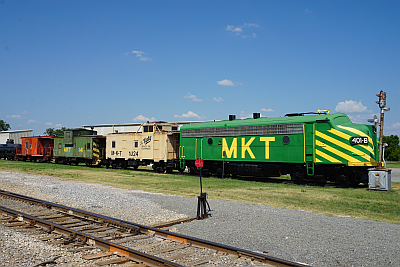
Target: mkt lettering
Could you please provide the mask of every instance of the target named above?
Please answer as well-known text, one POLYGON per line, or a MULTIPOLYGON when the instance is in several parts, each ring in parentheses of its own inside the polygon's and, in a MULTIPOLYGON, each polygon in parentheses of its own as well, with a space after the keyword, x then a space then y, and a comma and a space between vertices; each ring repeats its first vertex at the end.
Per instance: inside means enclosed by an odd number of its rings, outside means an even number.
MULTIPOLYGON (((224 151, 227 158, 237 158, 238 143, 237 138, 232 138, 232 142, 229 146, 225 138, 222 138, 222 155, 224 155, 224 151)), ((241 158, 246 158, 247 153, 251 157, 249 158, 255 159, 254 153, 253 152, 251 148, 251 145, 256 138, 257 137, 251 137, 247 142, 245 137, 241 137, 241 158)), ((265 158, 265 159, 269 159, 270 153, 270 142, 274 142, 275 141, 275 137, 260 137, 259 141, 264 142, 265 158)))

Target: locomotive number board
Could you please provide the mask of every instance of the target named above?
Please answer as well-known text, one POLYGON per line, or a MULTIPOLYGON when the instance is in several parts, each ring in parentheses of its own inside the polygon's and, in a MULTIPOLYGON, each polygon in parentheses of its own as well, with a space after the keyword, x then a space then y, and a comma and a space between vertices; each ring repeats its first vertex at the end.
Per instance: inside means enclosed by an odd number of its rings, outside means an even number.
POLYGON ((352 137, 351 136, 350 141, 352 145, 357 145, 359 144, 364 145, 368 145, 369 142, 368 137, 354 136, 356 137, 352 137))

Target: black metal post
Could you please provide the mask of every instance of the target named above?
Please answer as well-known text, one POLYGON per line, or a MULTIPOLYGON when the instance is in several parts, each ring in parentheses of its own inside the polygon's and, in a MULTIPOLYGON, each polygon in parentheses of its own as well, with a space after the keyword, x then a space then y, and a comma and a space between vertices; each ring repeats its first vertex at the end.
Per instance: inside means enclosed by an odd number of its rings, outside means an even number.
POLYGON ((223 164, 222 168, 223 166, 222 171, 222 179, 224 179, 224 161, 226 153, 227 152, 223 151, 223 164))

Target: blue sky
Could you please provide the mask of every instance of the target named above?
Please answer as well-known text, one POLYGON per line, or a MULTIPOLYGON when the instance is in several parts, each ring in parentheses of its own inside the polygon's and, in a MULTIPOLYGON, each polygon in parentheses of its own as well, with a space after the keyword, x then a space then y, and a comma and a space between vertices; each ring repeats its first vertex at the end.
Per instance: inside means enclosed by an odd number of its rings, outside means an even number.
POLYGON ((177 121, 227 119, 229 114, 236 114, 237 118, 244 118, 256 111, 267 117, 280 117, 287 113, 316 111, 320 109, 347 113, 354 123, 364 123, 375 114, 379 114, 376 95, 382 90, 387 93, 387 105, 392 111, 385 113, 385 135, 396 134, 400 136, 400 5, 400 1, 169 1, 73 1, 0 0, 0 90, 1 94, 0 117, 11 125, 12 130, 33 129, 35 135, 42 134, 46 128, 68 127, 72 128, 87 124, 129 123, 150 120, 177 121))

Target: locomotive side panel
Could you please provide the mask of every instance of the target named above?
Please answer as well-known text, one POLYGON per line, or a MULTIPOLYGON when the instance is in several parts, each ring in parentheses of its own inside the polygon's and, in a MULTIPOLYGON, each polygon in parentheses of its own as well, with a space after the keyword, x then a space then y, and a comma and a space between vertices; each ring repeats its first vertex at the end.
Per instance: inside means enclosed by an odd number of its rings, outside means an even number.
POLYGON ((321 181, 328 180, 354 182, 366 181, 367 169, 372 166, 376 166, 377 149, 376 134, 372 126, 352 123, 345 114, 331 114, 274 118, 262 118, 202 123, 183 126, 181 130, 180 153, 181 166, 186 165, 192 171, 196 171, 194 162, 198 157, 204 160, 205 169, 211 173, 221 173, 222 169, 231 174, 248 175, 262 175, 266 176, 290 173, 294 179, 311 179, 321 181), (221 161, 225 162, 223 167, 221 161))

